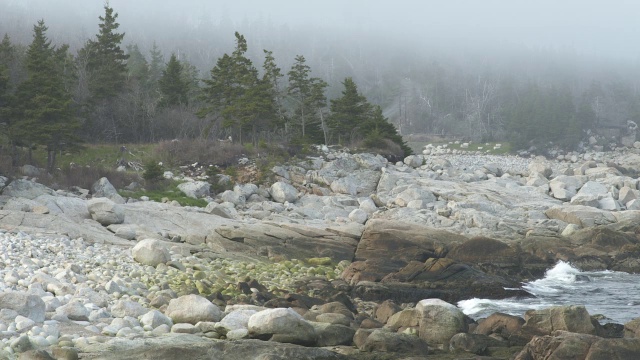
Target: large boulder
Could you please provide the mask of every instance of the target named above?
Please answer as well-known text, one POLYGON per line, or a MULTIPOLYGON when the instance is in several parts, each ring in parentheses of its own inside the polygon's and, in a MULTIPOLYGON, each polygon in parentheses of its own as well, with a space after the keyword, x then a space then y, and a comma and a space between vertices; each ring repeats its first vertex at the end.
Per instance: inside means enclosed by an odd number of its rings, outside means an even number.
POLYGON ((135 261, 145 265, 154 266, 154 267, 161 263, 165 263, 171 260, 171 258, 168 250, 161 241, 154 239, 144 239, 137 243, 132 250, 132 255, 135 261))
POLYGON ((107 198, 118 204, 123 204, 127 201, 121 196, 120 196, 115 188, 109 181, 106 177, 102 177, 102 178, 95 182, 92 186, 91 191, 94 197, 102 197, 107 198))
POLYGON ((124 210, 121 206, 106 198, 91 198, 87 203, 87 208, 92 218, 105 226, 123 223, 125 215, 124 210))
POLYGON ((587 334, 583 334, 564 331, 560 331, 551 336, 536 336, 512 359, 517 360, 544 359, 588 359, 592 360, 621 359, 640 359, 640 339, 609 339, 587 334))
POLYGON ((314 345, 317 340, 317 335, 313 326, 305 320, 296 312, 290 308, 276 308, 274 309, 269 309, 258 312, 250 317, 248 324, 249 334, 251 337, 279 342, 292 343, 302 345, 314 345))
POLYGON ((328 346, 351 345, 356 330, 344 325, 316 322, 310 322, 316 332, 317 336, 316 346, 323 347, 328 346))
POLYGON ((210 195, 210 183, 202 181, 188 181, 190 182, 185 182, 178 185, 178 189, 188 197, 195 199, 205 197, 210 195))
POLYGON ((34 199, 42 195, 55 195, 55 191, 41 184, 31 181, 23 179, 15 179, 8 184, 2 191, 2 195, 10 197, 19 197, 29 199, 34 199))
POLYGON ((288 202, 292 203, 296 201, 298 197, 298 191, 294 187, 289 184, 280 181, 273 184, 270 188, 270 194, 274 201, 281 203, 288 202))
POLYGON ((222 313, 218 307, 202 296, 191 294, 170 300, 169 304, 165 312, 166 315, 171 318, 174 323, 190 323, 195 325, 196 323, 201 321, 205 322, 216 322, 220 321, 222 317, 222 313))
POLYGON ((257 310, 247 309, 240 309, 231 312, 224 316, 224 318, 214 326, 215 331, 222 335, 226 335, 230 331, 238 330, 243 329, 248 329, 248 323, 250 318, 253 314, 257 313, 257 310))
POLYGON ((425 340, 414 335, 387 331, 380 329, 376 329, 370 333, 360 348, 362 351, 373 352, 389 352, 403 354, 407 354, 424 355, 428 354, 428 344, 425 340))
POLYGON ((436 347, 442 349, 447 349, 450 340, 455 334, 468 331, 468 325, 465 319, 465 316, 460 309, 453 305, 439 299, 423 299, 416 306, 416 310, 420 315, 419 330, 420 338, 424 339, 431 347, 436 347))
POLYGON ((552 307, 540 310, 530 310, 525 313, 523 329, 528 332, 541 335, 545 334, 549 335, 556 331, 560 330, 578 333, 595 335, 597 331, 588 312, 584 306, 572 305, 568 306, 560 306, 552 307))
POLYGON ((112 315, 120 318, 124 318, 125 316, 138 317, 146 314, 149 310, 144 307, 139 303, 134 301, 121 299, 115 302, 111 307, 110 311, 112 315))
POLYGON ((16 291, 4 291, 0 293, 0 309, 10 309, 15 311, 20 315, 28 318, 36 322, 43 322, 45 319, 45 309, 46 307, 44 301, 38 296, 16 291))

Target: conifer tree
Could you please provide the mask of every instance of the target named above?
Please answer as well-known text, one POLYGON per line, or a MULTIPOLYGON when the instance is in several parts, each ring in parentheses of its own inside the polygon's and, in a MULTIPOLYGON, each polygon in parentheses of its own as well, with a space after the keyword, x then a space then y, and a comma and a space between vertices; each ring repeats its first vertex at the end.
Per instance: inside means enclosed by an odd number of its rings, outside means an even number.
POLYGON ((188 103, 188 85, 183 76, 183 66, 174 53, 173 52, 158 83, 162 97, 161 104, 168 107, 188 103))
POLYGON ((16 94, 12 111, 14 120, 9 125, 9 134, 12 141, 16 143, 20 142, 27 145, 40 145, 45 146, 48 154, 47 163, 47 170, 52 171, 55 165, 56 152, 65 147, 75 146, 78 142, 76 135, 79 123, 72 110, 72 101, 70 93, 65 88, 65 80, 63 70, 62 61, 67 58, 66 45, 57 50, 46 37, 47 28, 41 19, 34 27, 33 41, 27 49, 26 58, 27 80, 19 85, 16 94))
POLYGON ((146 84, 148 80, 149 74, 149 65, 146 59, 139 49, 138 44, 127 46, 127 54, 129 57, 126 64, 127 70, 127 76, 130 80, 134 80, 141 84, 146 84))
POLYGON ((324 94, 324 90, 327 85, 323 80, 310 76, 311 69, 306 63, 304 56, 298 54, 291 69, 288 73, 289 79, 288 94, 293 103, 292 106, 294 110, 293 122, 294 128, 299 130, 302 137, 313 142, 322 142, 326 138, 323 129, 325 129, 322 115, 320 112, 326 101, 324 94))
POLYGON ((248 130, 252 132, 255 138, 256 132, 274 120, 275 109, 269 90, 269 84, 259 79, 257 70, 245 55, 247 48, 247 42, 243 35, 236 32, 236 47, 231 55, 225 54, 217 61, 216 66, 210 71, 211 79, 205 80, 204 99, 207 106, 200 110, 199 115, 213 114, 222 119, 222 127, 231 130, 238 141, 243 142, 243 133, 248 130))
POLYGON ((105 15, 100 17, 99 32, 96 36, 95 40, 89 40, 84 49, 88 55, 88 67, 92 74, 90 84, 90 88, 93 98, 100 100, 112 98, 125 88, 126 81, 127 69, 126 62, 129 57, 120 46, 125 34, 116 32, 119 26, 116 20, 118 15, 107 3, 104 7, 105 11, 105 15))
POLYGON ((329 126, 334 134, 338 137, 338 142, 342 142, 348 140, 354 130, 358 130, 371 114, 372 108, 365 97, 358 93, 357 86, 352 78, 348 77, 342 83, 345 88, 342 92, 342 97, 331 100, 331 115, 328 120, 329 126))
POLYGON ((262 80, 268 84, 270 94, 274 102, 279 125, 284 125, 286 121, 286 117, 282 102, 283 92, 280 85, 280 81, 284 76, 281 71, 281 70, 277 65, 272 51, 264 50, 265 58, 263 65, 263 70, 264 72, 262 80))
POLYGON ((162 76, 164 68, 164 60, 163 55, 157 45, 155 41, 150 51, 150 56, 151 56, 149 64, 149 71, 147 87, 149 91, 153 92, 157 90, 159 85, 158 82, 162 76))

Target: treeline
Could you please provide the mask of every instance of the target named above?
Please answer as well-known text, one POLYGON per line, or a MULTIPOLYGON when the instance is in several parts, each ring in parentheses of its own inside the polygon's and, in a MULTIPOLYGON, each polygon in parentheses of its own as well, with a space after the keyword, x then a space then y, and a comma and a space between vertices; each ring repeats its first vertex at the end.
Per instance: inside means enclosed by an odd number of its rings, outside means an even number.
POLYGON ((136 45, 123 46, 124 33, 118 32, 117 13, 106 4, 104 15, 99 17, 99 32, 73 55, 67 45, 54 46, 47 36, 47 27, 43 20, 34 25, 32 42, 28 46, 12 43, 8 35, 4 36, 0 48, 0 128, 16 165, 24 151, 39 146, 46 148, 48 155, 48 169, 54 169, 56 153, 75 147, 82 142, 112 142, 116 143, 149 142, 178 138, 232 138, 234 142, 295 142, 299 143, 350 144, 363 139, 369 144, 394 149, 401 154, 410 151, 379 107, 371 104, 361 93, 352 78, 343 79, 344 90, 340 96, 329 101, 326 96, 327 82, 314 76, 303 55, 296 56, 293 66, 286 72, 279 68, 272 52, 264 49, 264 62, 259 70, 247 56, 247 42, 243 35, 235 32, 235 47, 233 51, 220 57, 207 76, 202 76, 196 67, 173 52, 165 64, 165 55, 154 45, 147 57, 136 45))

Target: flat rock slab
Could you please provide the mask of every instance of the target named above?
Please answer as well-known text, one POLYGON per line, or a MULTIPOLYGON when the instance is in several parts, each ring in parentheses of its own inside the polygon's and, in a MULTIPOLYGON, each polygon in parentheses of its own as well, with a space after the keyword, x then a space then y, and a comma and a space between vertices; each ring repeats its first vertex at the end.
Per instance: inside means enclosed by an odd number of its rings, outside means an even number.
POLYGON ((140 339, 130 340, 117 338, 102 344, 93 344, 79 349, 79 359, 108 360, 114 359, 127 360, 147 359, 162 360, 186 359, 197 360, 219 359, 224 360, 239 360, 262 359, 270 358, 275 359, 341 360, 348 358, 323 348, 312 348, 289 344, 278 343, 256 340, 249 340, 229 341, 205 339, 198 336, 186 334, 168 335, 157 338, 140 339))

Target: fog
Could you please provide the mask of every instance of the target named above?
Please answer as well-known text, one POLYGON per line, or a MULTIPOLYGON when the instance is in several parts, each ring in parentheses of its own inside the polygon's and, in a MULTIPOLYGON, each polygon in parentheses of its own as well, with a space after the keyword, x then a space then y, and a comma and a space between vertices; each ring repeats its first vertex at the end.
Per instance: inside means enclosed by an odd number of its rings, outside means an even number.
MULTIPOLYGON (((385 115, 404 132, 464 132, 470 127, 466 122, 478 107, 478 99, 492 104, 504 123, 510 118, 505 112, 521 99, 510 99, 514 89, 521 92, 531 83, 546 89, 567 88, 575 104, 588 103, 601 123, 622 124, 629 119, 640 121, 640 78, 640 48, 635 44, 640 36, 640 0, 545 0, 529 1, 507 0, 330 0, 316 1, 284 0, 186 0, 182 1, 152 0, 112 0, 108 3, 118 13, 119 31, 126 33, 122 46, 137 45, 146 57, 155 42, 167 61, 172 52, 198 69, 201 78, 206 78, 220 56, 233 51, 235 30, 246 36, 249 49, 247 55, 258 69, 264 60, 263 49, 271 50, 285 76, 296 55, 304 55, 313 74, 328 82, 327 98, 339 97, 344 77, 353 77, 362 92, 370 101, 383 107, 385 115)), ((98 32, 98 17, 104 13, 104 1, 97 0, 0 0, 0 35, 7 33, 13 42, 25 45, 31 41, 33 23, 43 18, 49 28, 48 35, 55 44, 67 43, 73 54, 98 32)))
MULTIPOLYGON (((529 47, 573 51, 582 55, 635 61, 639 55, 637 46, 631 45, 640 33, 640 25, 636 16, 640 11, 640 2, 629 0, 624 1, 574 0, 511 1, 493 0, 453 0, 449 1, 399 0, 390 1, 372 0, 326 0, 322 1, 262 0, 216 1, 200 0, 171 1, 161 0, 113 0, 109 3, 120 15, 121 28, 129 34, 128 40, 144 41, 152 39, 162 43, 164 39, 195 29, 207 30, 207 25, 231 27, 241 30, 259 21, 275 29, 284 26, 303 32, 311 31, 316 35, 339 33, 341 41, 355 41, 364 36, 373 39, 386 39, 425 51, 435 46, 458 50, 463 47, 529 47)), ((0 32, 11 34, 14 38, 28 40, 30 25, 44 17, 56 39, 73 45, 94 34, 97 29, 97 18, 103 11, 103 2, 94 0, 0 0, 0 32)), ((230 38, 232 34, 218 33, 213 36, 230 38)))

